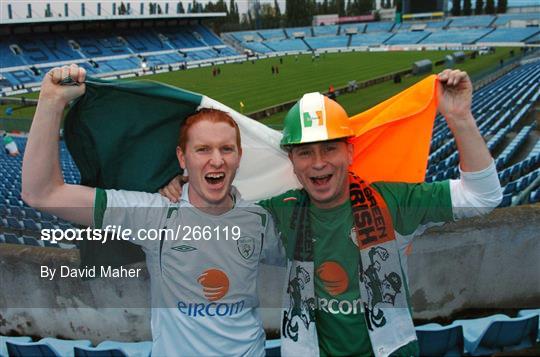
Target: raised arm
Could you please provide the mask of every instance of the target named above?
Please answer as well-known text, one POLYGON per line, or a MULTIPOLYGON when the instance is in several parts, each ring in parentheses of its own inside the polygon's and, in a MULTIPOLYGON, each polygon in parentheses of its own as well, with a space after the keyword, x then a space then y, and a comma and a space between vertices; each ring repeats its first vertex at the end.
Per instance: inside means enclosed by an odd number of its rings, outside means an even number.
POLYGON ((450 188, 454 219, 459 219, 488 213, 499 204, 502 199, 502 191, 493 159, 477 126, 471 111, 472 99, 472 84, 467 74, 458 70, 445 70, 439 76, 439 110, 446 120, 448 125, 454 136, 457 145, 460 161, 460 168, 461 174, 459 180, 450 180, 450 188))
POLYGON ((53 69, 44 76, 37 108, 30 131, 23 160, 22 175, 22 198, 27 204, 40 210, 45 211, 72 222, 85 225, 92 225, 95 189, 79 185, 72 185, 64 183, 59 160, 59 129, 64 109, 70 101, 85 93, 85 70, 74 65, 53 69), (78 85, 63 85, 59 83, 70 76, 78 85))
POLYGON ((473 87, 471 81, 466 72, 458 70, 449 70, 447 69, 439 74, 439 103, 438 107, 439 111, 445 118, 448 125, 454 136, 458 150, 460 159, 460 167, 465 172, 473 172, 480 171, 488 167, 492 161, 491 155, 479 131, 471 111, 473 87))

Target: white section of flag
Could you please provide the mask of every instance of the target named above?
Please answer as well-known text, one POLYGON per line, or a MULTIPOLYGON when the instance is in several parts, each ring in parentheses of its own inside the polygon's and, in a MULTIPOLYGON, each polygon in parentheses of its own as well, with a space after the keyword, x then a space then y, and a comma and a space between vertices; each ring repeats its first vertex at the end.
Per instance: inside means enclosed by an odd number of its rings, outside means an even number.
POLYGON ((245 200, 258 200, 271 197, 282 193, 290 189, 301 187, 293 172, 291 164, 286 153, 280 147, 281 133, 237 112, 230 108, 210 98, 203 96, 199 108, 212 108, 221 110, 230 114, 233 119, 237 122, 240 129, 243 153, 239 170, 233 183, 238 189, 245 200))

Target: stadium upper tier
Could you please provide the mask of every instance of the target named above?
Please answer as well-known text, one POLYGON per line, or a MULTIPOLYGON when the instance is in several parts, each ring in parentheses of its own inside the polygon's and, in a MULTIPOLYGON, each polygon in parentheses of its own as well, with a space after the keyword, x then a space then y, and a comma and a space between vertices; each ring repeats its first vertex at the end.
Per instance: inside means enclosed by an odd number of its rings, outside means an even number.
POLYGON ((239 55, 233 48, 226 46, 220 38, 202 25, 177 27, 119 30, 109 33, 101 31, 46 34, 14 35, 0 39, 0 73, 12 86, 40 82, 44 73, 56 65, 72 62, 78 63, 92 74, 103 74, 113 72, 138 70, 139 68, 192 62, 239 55))
POLYGON ((487 27, 491 25, 496 18, 495 16, 489 15, 482 16, 469 16, 455 17, 451 19, 449 26, 450 28, 455 27, 487 27))
MULTIPOLYGON (((497 80, 481 88, 474 93, 472 109, 482 135, 486 138, 488 147, 494 157, 504 191, 504 199, 502 206, 538 201, 540 197, 538 176, 540 178, 540 141, 536 132, 536 122, 530 114, 537 104, 540 97, 540 60, 516 68, 497 80)), ((0 154, 0 231, 11 240, 35 245, 41 228, 71 228, 70 224, 46 213, 41 213, 26 205, 21 199, 21 178, 22 156, 10 157, 2 150, 0 154)), ((455 178, 459 177, 458 158, 455 141, 443 117, 439 115, 435 120, 426 177, 428 182, 455 178)), ((64 178, 67 183, 80 183, 80 175, 63 142, 60 143, 60 159, 64 178)), ((15 140, 22 154, 25 150, 26 138, 17 136, 15 140)))
POLYGON ((469 16, 447 18, 441 21, 413 22, 398 24, 391 22, 354 23, 338 25, 328 25, 309 27, 259 30, 226 33, 225 35, 237 42, 242 47, 263 54, 271 52, 295 51, 362 46, 397 45, 427 44, 434 45, 450 43, 455 44, 494 43, 498 42, 535 43, 539 41, 540 28, 538 24, 540 14, 524 14, 469 16), (518 27, 506 28, 509 21, 518 20, 523 21, 518 27), (343 36, 346 40, 337 39, 336 36, 343 36), (303 38, 296 38, 300 33, 304 34, 303 38), (532 27, 523 27, 527 24, 532 27))

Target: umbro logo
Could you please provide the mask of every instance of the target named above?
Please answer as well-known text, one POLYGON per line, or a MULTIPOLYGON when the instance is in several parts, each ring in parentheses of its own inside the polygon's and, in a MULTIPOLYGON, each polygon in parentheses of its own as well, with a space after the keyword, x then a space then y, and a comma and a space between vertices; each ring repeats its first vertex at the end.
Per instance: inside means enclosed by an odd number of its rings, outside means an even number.
POLYGON ((192 251, 197 250, 197 248, 187 245, 179 245, 181 246, 176 246, 171 248, 171 249, 182 252, 188 252, 192 251))

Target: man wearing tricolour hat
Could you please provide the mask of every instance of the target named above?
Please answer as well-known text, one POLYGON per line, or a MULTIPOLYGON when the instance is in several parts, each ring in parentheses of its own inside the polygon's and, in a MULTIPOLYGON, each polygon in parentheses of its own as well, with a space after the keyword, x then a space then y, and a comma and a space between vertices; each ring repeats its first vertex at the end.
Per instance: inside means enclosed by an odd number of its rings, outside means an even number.
POLYGON ((499 204, 502 193, 493 160, 479 132, 471 112, 472 86, 467 73, 447 70, 438 75, 438 110, 445 118, 454 136, 460 156, 460 179, 431 183, 414 184, 394 182, 367 182, 349 172, 355 148, 347 139, 353 135, 347 114, 340 105, 318 93, 306 94, 286 115, 281 145, 287 151, 297 177, 303 187, 260 202, 274 216, 287 251, 287 278, 282 315, 282 355, 418 355, 418 347, 408 301, 406 248, 414 236, 423 232, 427 226, 488 212, 499 204))

